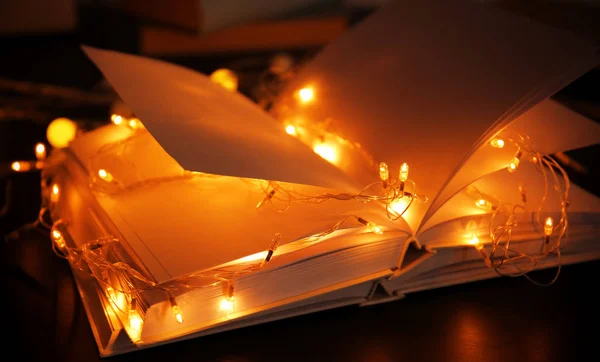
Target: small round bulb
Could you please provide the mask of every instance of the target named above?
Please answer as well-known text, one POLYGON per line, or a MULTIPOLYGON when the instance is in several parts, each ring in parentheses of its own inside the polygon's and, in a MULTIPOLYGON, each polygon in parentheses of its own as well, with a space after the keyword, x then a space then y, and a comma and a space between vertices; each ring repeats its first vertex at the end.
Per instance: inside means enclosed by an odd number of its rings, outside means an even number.
POLYGON ((221 86, 229 91, 234 92, 238 89, 238 78, 236 74, 231 70, 222 68, 223 69, 218 69, 213 72, 209 77, 211 81, 221 86))
POLYGON ((295 126, 291 125, 287 125, 285 130, 287 134, 292 135, 292 136, 296 135, 296 130, 295 126))
POLYGON ((36 158, 38 161, 42 161, 45 160, 46 156, 46 148, 44 144, 42 143, 37 143, 35 147, 35 152, 36 158))
POLYGON ((111 173, 108 172, 104 169, 99 169, 98 172, 98 176, 103 180, 107 182, 109 182, 113 181, 114 178, 111 173))
POLYGON ((58 148, 63 148, 67 147, 72 140, 76 137, 77 131, 77 124, 71 120, 66 118, 57 118, 50 123, 47 129, 46 133, 48 141, 53 147, 58 148))
POLYGON ((490 143, 492 147, 499 148, 503 148, 505 144, 504 140, 496 138, 493 138, 490 143))
POLYGON ((115 114, 112 114, 111 117, 111 122, 116 125, 118 125, 122 124, 123 120, 123 117, 119 115, 115 114))
POLYGON ((380 178, 384 184, 384 187, 386 187, 389 180, 389 169, 387 163, 383 162, 382 161, 379 165, 379 174, 380 178))
POLYGON ((314 98, 314 92, 313 88, 309 87, 301 88, 298 92, 299 97, 302 103, 307 103, 311 102, 314 98))
POLYGON ((554 225, 553 223, 553 219, 550 217, 549 217, 545 220, 544 227, 544 235, 548 237, 552 235, 554 225))
POLYGON ((492 210, 493 206, 491 202, 487 200, 483 199, 478 199, 476 202, 476 206, 482 209, 487 210, 492 210))

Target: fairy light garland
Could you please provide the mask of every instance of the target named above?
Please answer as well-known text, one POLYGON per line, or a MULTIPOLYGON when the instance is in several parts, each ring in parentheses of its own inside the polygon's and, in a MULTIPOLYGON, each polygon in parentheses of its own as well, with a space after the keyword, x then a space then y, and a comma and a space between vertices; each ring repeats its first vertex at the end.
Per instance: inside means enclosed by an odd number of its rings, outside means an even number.
POLYGON ((489 225, 489 243, 482 243, 476 235, 471 235, 468 244, 473 245, 480 253, 486 265, 494 269, 499 275, 514 276, 524 276, 535 284, 540 285, 548 285, 554 283, 557 279, 561 269, 561 250, 565 242, 568 223, 567 211, 569 203, 568 198, 570 186, 570 180, 565 170, 550 156, 541 154, 531 139, 523 135, 504 132, 504 138, 494 138, 490 143, 491 147, 500 148, 505 147, 505 141, 515 147, 517 151, 506 167, 508 172, 513 173, 517 170, 524 156, 528 156, 529 161, 533 164, 543 180, 544 185, 541 197, 534 209, 528 209, 529 204, 527 194, 523 185, 519 186, 520 202, 516 204, 504 204, 501 200, 485 194, 472 185, 466 189, 467 194, 475 199, 476 206, 487 211, 491 211, 489 225), (531 223, 540 234, 541 247, 539 252, 534 254, 528 254, 515 247, 513 242, 513 235, 519 224, 517 215, 531 212, 531 223), (530 278, 527 274, 535 269, 544 258, 556 256, 559 262, 555 277, 548 283, 540 283, 530 278), (543 218, 542 213, 551 189, 557 192, 560 203, 560 219, 555 223, 552 217, 543 218), (496 222, 501 216, 505 218, 505 222, 496 222))
MULTIPOLYGON (((150 291, 163 292, 176 323, 185 323, 183 311, 175 297, 192 289, 223 286, 223 298, 218 306, 229 317, 235 308, 235 280, 244 275, 264 269, 276 254, 281 241, 281 234, 277 233, 266 249, 264 258, 252 261, 233 261, 226 265, 159 284, 117 257, 118 253, 110 250, 120 247, 120 241, 112 236, 102 237, 75 248, 71 247, 67 230, 68 222, 60 219, 50 226, 44 219, 49 209, 44 205, 35 224, 49 227, 54 252, 60 257, 67 259, 76 268, 86 271, 98 282, 113 307, 127 316, 128 323, 126 329, 133 341, 139 341, 142 334, 145 311, 142 295, 150 291)), ((506 134, 504 138, 496 137, 489 143, 492 147, 502 149, 508 144, 514 145, 517 150, 507 167, 508 172, 516 172, 525 155, 534 164, 544 179, 544 194, 532 216, 533 225, 541 231, 543 244, 540 253, 529 256, 511 246, 512 235, 517 225, 517 213, 526 211, 527 193, 520 187, 521 203, 514 205, 503 204, 501 200, 485 194, 471 185, 466 192, 475 199, 475 206, 490 212, 489 243, 482 242, 477 234, 470 234, 467 243, 479 252, 485 264, 499 274, 512 276, 525 275, 536 267, 543 258, 553 255, 559 256, 568 224, 567 217, 569 182, 567 174, 554 159, 539 152, 531 140, 524 136, 506 134), (561 217, 555 222, 550 216, 541 222, 541 212, 549 192, 550 183, 561 196, 561 217), (508 220, 503 223, 495 223, 502 214, 508 220), (516 268, 516 272, 506 271, 509 267, 516 268), (524 261, 530 263, 527 268, 522 267, 524 261)), ((284 130, 290 136, 302 138, 303 142, 314 145, 315 152, 334 164, 339 157, 327 140, 331 139, 360 153, 377 172, 380 180, 369 184, 357 193, 328 193, 309 195, 285 187, 274 181, 260 181, 261 198, 256 205, 257 210, 268 205, 278 212, 284 212, 297 202, 319 204, 332 200, 382 203, 386 208, 387 216, 392 222, 402 217, 415 200, 426 203, 428 198, 417 193, 415 182, 409 179, 409 164, 399 164, 396 178, 386 162, 375 163, 372 157, 357 144, 327 130, 327 122, 315 125, 294 123, 284 120, 284 130)), ((221 176, 185 171, 184 174, 138 181, 125 185, 106 166, 97 167, 97 158, 126 146, 129 142, 146 133, 142 122, 136 118, 113 114, 110 120, 117 126, 128 127, 136 132, 130 137, 101 147, 88 166, 92 190, 108 193, 126 192, 139 187, 150 187, 180 180, 221 176)), ((286 244, 288 245, 309 246, 322 241, 327 236, 343 227, 362 228, 379 235, 385 233, 382 227, 357 215, 345 217, 324 231, 286 244)), ((16 173, 43 168, 47 151, 42 143, 35 146, 36 161, 15 161, 11 166, 16 173)), ((306 86, 296 91, 295 96, 300 105, 309 107, 315 100, 317 92, 313 86, 306 86)), ((60 186, 55 183, 48 185, 42 184, 51 206, 59 202, 60 186)), ((560 271, 560 262, 557 274, 551 283, 555 281, 560 271)))

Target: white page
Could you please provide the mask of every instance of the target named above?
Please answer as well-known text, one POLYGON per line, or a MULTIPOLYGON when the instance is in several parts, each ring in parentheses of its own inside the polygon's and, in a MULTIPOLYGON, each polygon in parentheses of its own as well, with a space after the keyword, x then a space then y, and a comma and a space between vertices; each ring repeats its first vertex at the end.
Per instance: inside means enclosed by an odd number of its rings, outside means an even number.
MULTIPOLYGON (((511 134, 516 133, 529 136, 541 153, 546 154, 551 154, 589 146, 600 142, 600 124, 589 119, 552 100, 548 99, 535 106, 512 122, 505 130, 511 134)), ((436 224, 438 209, 455 194, 472 182, 486 175, 506 167, 516 152, 516 147, 510 147, 507 142, 507 146, 502 149, 498 149, 486 144, 476 151, 463 165, 461 169, 444 188, 431 208, 436 210, 422 226, 420 231, 424 231, 436 224)), ((524 159, 529 155, 523 155, 524 159)))
POLYGON ((294 138, 286 134, 282 126, 249 100, 237 93, 230 92, 212 82, 204 75, 182 67, 157 60, 87 47, 82 48, 101 71, 126 104, 142 121, 144 125, 168 153, 187 170, 216 174, 301 183, 348 190, 355 187, 341 171, 324 160, 294 138))
MULTIPOLYGON (((491 195, 500 200, 505 204, 519 204, 521 200, 521 195, 518 188, 522 184, 527 194, 527 212, 532 212, 536 210, 543 194, 544 186, 542 175, 528 162, 524 162, 516 172, 512 174, 505 170, 499 170, 480 179, 472 184, 485 194, 491 195)), ((470 197, 464 192, 459 192, 444 204, 429 221, 432 225, 418 237, 426 240, 438 234, 437 230, 444 227, 445 223, 455 219, 466 217, 470 215, 477 216, 491 213, 492 212, 477 207, 474 199, 470 197)), ((569 195, 569 213, 600 213, 600 198, 584 190, 576 185, 571 184, 569 195)), ((541 211, 560 213, 560 199, 550 183, 547 199, 541 211)))
MULTIPOLYGON (((400 1, 383 7, 372 16, 343 35, 327 47, 303 70, 276 103, 277 116, 283 118, 293 116, 309 122, 329 121, 331 127, 344 137, 359 144, 372 155, 376 162, 386 160, 395 174, 403 161, 410 164, 410 176, 417 184, 418 190, 433 199, 461 161, 484 133, 513 108, 527 103, 532 94, 544 98, 558 90, 538 86, 554 83, 549 78, 562 76, 562 71, 580 65, 582 57, 587 60, 596 52, 594 48, 570 34, 489 6, 462 1, 440 0, 436 1, 400 1), (299 105, 293 93, 308 85, 314 87, 315 99, 312 103, 299 105)), ((355 173, 361 167, 350 167, 345 170, 363 183, 376 179, 376 174, 355 173)), ((416 230, 429 205, 412 210, 421 214, 409 224, 416 230)))

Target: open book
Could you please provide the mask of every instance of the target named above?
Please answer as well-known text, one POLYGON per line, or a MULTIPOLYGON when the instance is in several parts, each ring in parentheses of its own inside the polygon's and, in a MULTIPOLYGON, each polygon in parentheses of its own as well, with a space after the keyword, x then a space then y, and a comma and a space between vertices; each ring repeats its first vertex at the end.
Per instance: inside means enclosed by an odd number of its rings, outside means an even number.
POLYGON ((51 233, 57 252, 70 260, 101 354, 110 355, 314 311, 352 304, 365 305, 402 298, 406 293, 503 275, 522 275, 533 269, 600 258, 600 244, 594 239, 600 228, 600 200, 570 182, 562 169, 548 154, 592 145, 600 141, 600 126, 548 98, 599 62, 597 49, 571 34, 480 4, 454 1, 398 2, 384 7, 326 48, 295 78, 268 114, 243 96, 220 87, 201 74, 166 62, 87 47, 83 49, 138 118, 113 117, 114 123, 78 136, 67 149, 54 150, 43 173, 45 202, 54 223, 51 233))

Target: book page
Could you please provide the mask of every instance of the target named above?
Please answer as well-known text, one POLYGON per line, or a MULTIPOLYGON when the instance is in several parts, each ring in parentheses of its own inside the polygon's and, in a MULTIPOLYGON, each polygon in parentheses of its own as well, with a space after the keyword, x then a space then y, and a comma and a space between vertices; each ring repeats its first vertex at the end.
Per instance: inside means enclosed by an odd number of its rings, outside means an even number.
MULTIPOLYGON (((556 83, 548 81, 566 74, 562 71, 580 64, 581 57, 587 60, 596 50, 570 34, 486 5, 467 1, 398 1, 387 5, 329 45, 306 66, 276 103, 277 117, 301 118, 305 123, 316 124, 326 122, 328 129, 353 143, 360 144, 372 157, 375 162, 385 161, 396 174, 402 161, 410 165, 409 179, 416 181, 418 191, 433 201, 441 188, 484 134, 509 114, 521 112, 534 95, 537 100, 545 98, 559 90, 545 85, 556 83), (304 87, 313 87, 315 100, 309 104, 298 104, 297 92, 304 87)), ((366 173, 355 164, 343 169, 364 184, 377 179, 377 172, 366 173)), ((410 206, 414 217, 408 223, 416 231, 430 204, 410 206)))
POLYGON ((256 105, 238 93, 229 92, 200 73, 176 65, 153 59, 93 48, 87 46, 82 48, 98 67, 125 103, 137 116, 165 150, 186 170, 223 175, 292 182, 340 189, 347 191, 356 189, 356 185, 340 170, 325 161, 302 143, 285 133, 284 128, 256 105))
MULTIPOLYGON (((588 119, 555 101, 548 99, 537 105, 516 119, 506 128, 507 134, 515 134, 526 135, 533 141, 540 152, 544 154, 551 154, 581 148, 595 144, 600 143, 600 124, 588 119)), ((474 181, 486 175, 505 168, 517 151, 515 147, 508 145, 501 149, 494 148, 487 143, 475 152, 463 165, 460 171, 450 180, 431 207, 435 212, 431 214, 431 218, 425 221, 421 228, 422 232, 433 226, 441 219, 436 217, 440 207, 459 191, 474 181)), ((443 216, 441 220, 447 220, 443 216)))

